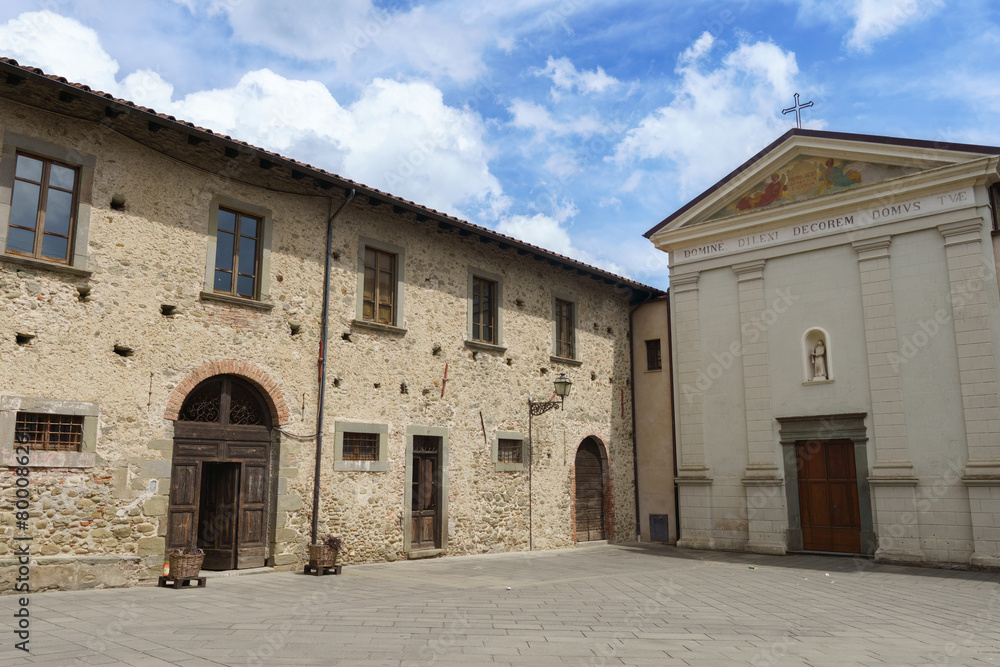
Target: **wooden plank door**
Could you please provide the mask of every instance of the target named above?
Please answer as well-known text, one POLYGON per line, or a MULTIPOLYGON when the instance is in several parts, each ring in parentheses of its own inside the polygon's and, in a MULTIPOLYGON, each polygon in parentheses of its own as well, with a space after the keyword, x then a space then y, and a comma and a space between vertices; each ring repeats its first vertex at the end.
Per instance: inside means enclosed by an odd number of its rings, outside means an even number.
POLYGON ((268 483, 268 464, 264 462, 243 462, 239 510, 239 532, 237 548, 237 569, 263 567, 266 563, 266 545, 267 525, 266 518, 269 492, 268 483))
POLYGON ((849 441, 811 441, 796 443, 796 452, 803 549, 811 551, 824 551, 848 553, 860 553, 860 538, 861 526, 853 443, 849 441))
POLYGON ((203 568, 207 570, 224 570, 236 568, 236 541, 241 467, 239 463, 227 462, 202 463, 201 501, 199 506, 198 529, 198 544, 205 552, 203 568))
POLYGON ((174 549, 195 547, 197 535, 197 520, 200 490, 200 474, 198 461, 174 459, 172 468, 169 498, 166 556, 174 549))
POLYGON ((585 440, 578 449, 575 462, 576 504, 576 519, 577 541, 605 540, 603 504, 604 506, 602 463, 598 446, 591 440, 585 440))
POLYGON ((411 550, 440 548, 438 524, 440 502, 439 467, 439 450, 437 438, 421 436, 415 436, 412 466, 411 511, 411 550))

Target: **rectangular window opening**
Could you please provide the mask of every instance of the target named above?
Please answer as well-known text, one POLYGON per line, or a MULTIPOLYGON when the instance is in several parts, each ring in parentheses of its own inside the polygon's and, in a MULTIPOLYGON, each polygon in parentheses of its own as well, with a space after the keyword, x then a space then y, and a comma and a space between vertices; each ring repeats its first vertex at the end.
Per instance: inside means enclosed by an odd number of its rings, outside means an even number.
POLYGON ((378 445, 379 437, 377 433, 363 433, 345 432, 343 435, 343 443, 342 460, 349 461, 378 461, 378 445))
POLYGON ((557 298, 555 302, 556 334, 556 347, 555 356, 570 359, 574 359, 574 319, 573 312, 574 304, 557 298))
POLYGON ((497 463, 522 463, 522 441, 511 439, 498 439, 497 444, 497 463))
POLYGON ((6 252, 15 255, 21 255, 54 262, 69 263, 79 194, 79 168, 49 159, 17 152, 12 190, 6 252))
POLYGON ((497 344, 496 328, 497 314, 496 296, 497 292, 497 282, 474 276, 473 281, 472 308, 472 340, 492 344, 497 344))
POLYGON ((82 450, 84 416, 17 412, 15 428, 15 444, 28 446, 39 451, 79 452, 82 450))
POLYGON ((646 350, 647 370, 662 370, 661 349, 661 344, 660 339, 645 340, 646 350))
POLYGON ((214 292, 255 300, 258 293, 262 219, 220 207, 218 215, 215 269, 213 283, 214 292))
POLYGON ((363 320, 395 326, 395 309, 396 267, 397 255, 365 246, 365 263, 363 293, 363 320))

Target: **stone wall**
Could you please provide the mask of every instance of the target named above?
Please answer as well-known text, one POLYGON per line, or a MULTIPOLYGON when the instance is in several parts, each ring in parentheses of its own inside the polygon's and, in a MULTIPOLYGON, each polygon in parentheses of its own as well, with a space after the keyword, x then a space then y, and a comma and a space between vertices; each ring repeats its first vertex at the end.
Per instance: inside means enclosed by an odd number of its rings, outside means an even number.
MULTIPOLYGON (((32 553, 101 571, 94 558, 118 557, 120 574, 64 575, 65 585, 127 585, 158 573, 163 559, 171 465, 177 397, 214 363, 257 381, 279 416, 277 482, 269 562, 279 567, 298 567, 310 534, 325 226, 331 203, 327 196, 310 197, 255 187, 180 164, 110 131, 1 101, 0 130, 31 136, 96 157, 89 238, 89 276, 0 260, 0 395, 98 402, 97 465, 80 468, 33 468, 30 476, 32 553), (272 212, 269 310, 203 299, 210 203, 218 194, 272 212), (124 211, 110 208, 115 194, 124 197, 124 211), (35 336, 28 342, 15 340, 15 331, 35 336), (128 357, 116 353, 114 346, 131 348, 128 357), (162 305, 176 306, 172 315, 163 315, 162 305)), ((489 448, 497 431, 528 432, 528 397, 547 401, 560 371, 575 382, 564 409, 536 418, 532 505, 535 549, 572 546, 572 466, 577 445, 594 435, 607 447, 614 496, 615 540, 635 539, 627 291, 492 244, 357 198, 335 224, 320 529, 345 537, 344 564, 403 558, 405 430, 408 426, 445 427, 449 433, 447 555, 527 549, 527 474, 495 471, 489 448), (358 251, 361 236, 405 247, 404 334, 355 325, 358 251), (465 345, 469 267, 502 277, 504 349, 486 350, 465 345), (338 420, 388 425, 387 472, 334 472, 334 427, 338 420), (579 363, 553 361, 552 293, 569 295, 577 302, 579 363)), ((14 529, 12 468, 0 470, 0 557, 8 556, 14 529)))

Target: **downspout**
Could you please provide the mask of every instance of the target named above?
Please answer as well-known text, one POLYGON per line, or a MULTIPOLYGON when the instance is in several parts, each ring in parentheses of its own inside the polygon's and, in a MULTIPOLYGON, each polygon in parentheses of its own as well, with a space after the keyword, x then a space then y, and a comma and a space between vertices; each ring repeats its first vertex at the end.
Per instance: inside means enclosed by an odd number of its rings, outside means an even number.
POLYGON ((678 423, 675 399, 674 368, 675 358, 674 360, 671 320, 671 305, 669 285, 666 296, 667 317, 668 357, 670 366, 669 381, 669 388, 671 412, 673 463, 675 526, 678 539, 680 538, 680 513, 679 488, 677 484, 678 468, 678 423))
POLYGON ((634 349, 634 334, 633 321, 635 311, 653 298, 651 292, 643 301, 630 308, 628 333, 630 357, 630 374, 631 380, 630 384, 631 400, 632 404, 631 408, 633 462, 634 486, 637 540, 641 542, 641 518, 639 510, 640 500, 638 476, 636 417, 635 387, 636 383, 634 349))
POLYGON ((322 316, 321 325, 321 337, 318 360, 319 389, 318 402, 316 446, 311 534, 311 544, 318 544, 318 519, 319 513, 323 428, 323 419, 325 407, 326 367, 326 353, 328 341, 328 327, 333 236, 333 223, 355 196, 356 192, 353 188, 346 192, 346 199, 335 212, 328 218, 327 231, 322 316))

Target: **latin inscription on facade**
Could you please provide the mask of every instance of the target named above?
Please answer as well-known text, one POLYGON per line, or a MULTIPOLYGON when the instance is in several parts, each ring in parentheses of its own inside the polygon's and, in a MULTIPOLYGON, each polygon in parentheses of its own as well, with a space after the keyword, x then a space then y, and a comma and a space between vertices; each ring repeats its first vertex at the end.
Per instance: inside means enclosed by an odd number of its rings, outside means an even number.
POLYGON ((975 200, 971 187, 959 190, 845 213, 838 216, 722 240, 687 248, 676 249, 671 252, 672 264, 678 264, 742 252, 759 247, 776 245, 843 232, 858 231, 871 226, 970 205, 975 200))

